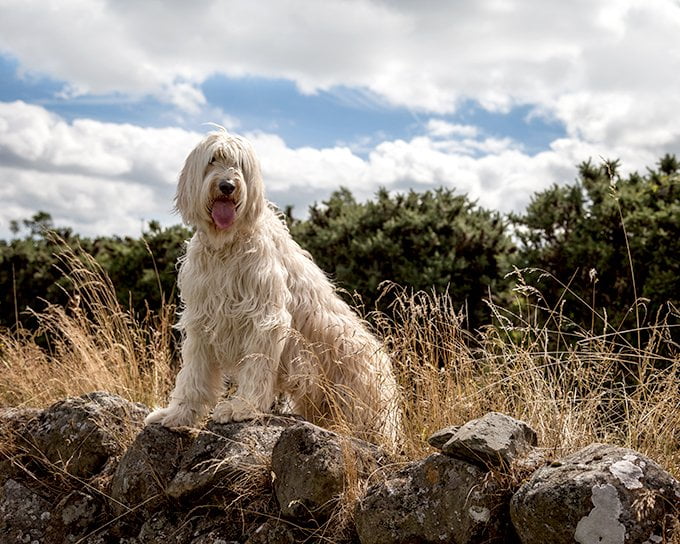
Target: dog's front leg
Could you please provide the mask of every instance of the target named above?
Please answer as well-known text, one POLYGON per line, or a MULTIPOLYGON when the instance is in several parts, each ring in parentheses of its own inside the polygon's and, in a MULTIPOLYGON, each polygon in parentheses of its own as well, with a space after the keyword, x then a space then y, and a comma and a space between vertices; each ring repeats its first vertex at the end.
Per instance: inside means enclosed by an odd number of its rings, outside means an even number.
POLYGON ((212 419, 220 423, 224 423, 255 418, 271 411, 275 400, 277 375, 280 365, 280 361, 286 335, 280 330, 274 331, 270 330, 259 334, 247 348, 248 354, 239 363, 234 377, 238 387, 234 395, 230 398, 218 403, 213 412, 212 419))
POLYGON ((222 389, 222 380, 221 369, 212 356, 211 349, 206 341, 202 340, 200 335, 187 331, 182 347, 182 367, 177 375, 175 387, 170 396, 170 401, 167 407, 155 410, 148 415, 145 420, 146 424, 158 422, 167 427, 189 426, 193 425, 206 415, 210 408, 214 406, 222 389))

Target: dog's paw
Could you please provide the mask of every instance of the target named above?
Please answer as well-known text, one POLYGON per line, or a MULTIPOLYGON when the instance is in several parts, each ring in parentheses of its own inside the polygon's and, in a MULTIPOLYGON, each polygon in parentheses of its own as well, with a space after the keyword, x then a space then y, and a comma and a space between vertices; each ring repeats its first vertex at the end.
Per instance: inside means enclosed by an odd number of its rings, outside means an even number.
POLYGON ((191 426, 195 423, 196 417, 194 411, 180 406, 178 407, 170 407, 157 409, 153 411, 146 417, 144 421, 146 425, 157 423, 170 428, 185 426, 191 426))
POLYGON ((212 420, 218 423, 240 422, 246 420, 256 418, 262 414, 251 405, 241 399, 236 398, 223 401, 217 404, 212 414, 212 420))

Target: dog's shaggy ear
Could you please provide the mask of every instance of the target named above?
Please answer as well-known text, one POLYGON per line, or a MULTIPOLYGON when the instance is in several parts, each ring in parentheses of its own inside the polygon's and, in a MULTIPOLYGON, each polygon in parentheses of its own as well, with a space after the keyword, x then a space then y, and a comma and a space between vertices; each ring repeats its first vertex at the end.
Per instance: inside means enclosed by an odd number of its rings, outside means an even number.
POLYGON ((256 158, 254 150, 249 141, 239 137, 235 137, 239 147, 238 160, 239 166, 247 183, 261 178, 260 166, 256 158))
POLYGON ((206 168, 213 158, 213 147, 208 140, 204 140, 195 148, 191 152, 187 158, 180 174, 175 199, 175 208, 180 214, 185 223, 192 226, 197 226, 200 220, 200 209, 195 203, 200 202, 201 187, 206 168))
POLYGON ((250 142, 238 136, 234 136, 234 143, 238 151, 235 153, 238 164, 246 184, 246 191, 247 193, 244 213, 246 221, 251 222, 261 213, 265 204, 264 189, 260 165, 253 148, 250 142))

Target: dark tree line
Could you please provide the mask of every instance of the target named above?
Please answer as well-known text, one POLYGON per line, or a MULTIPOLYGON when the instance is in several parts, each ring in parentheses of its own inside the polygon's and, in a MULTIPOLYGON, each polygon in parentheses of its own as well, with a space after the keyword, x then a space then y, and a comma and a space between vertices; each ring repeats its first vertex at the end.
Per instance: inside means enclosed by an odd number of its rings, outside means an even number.
POLYGON ((99 237, 93 239, 76 235, 69 229, 55 228, 49 215, 40 211, 30 219, 13 223, 12 229, 16 237, 9 241, 0 241, 0 326, 12 327, 19 323, 30 328, 34 323, 28 310, 41 311, 47 303, 65 304, 68 300, 71 290, 58 255, 63 249, 64 244, 92 255, 107 273, 116 289, 116 294, 123 307, 129 308, 143 317, 148 310, 155 311, 165 302, 172 302, 175 296, 176 282, 176 262, 184 250, 184 242, 190 235, 190 231, 181 225, 162 229, 157 222, 151 221, 144 235, 140 238, 124 237, 99 237))
POLYGON ((463 308, 471 327, 479 326, 487 320, 485 298, 504 289, 508 260, 514 248, 508 235, 507 222, 497 213, 479 208, 465 197, 444 189, 423 192, 391 195, 385 190, 380 190, 374 199, 363 203, 356 202, 350 192, 345 189, 336 192, 324 204, 311 206, 308 220, 292 222, 291 230, 296 240, 312 253, 322 269, 330 272, 337 283, 351 292, 358 292, 367 308, 373 308, 380 296, 379 310, 389 311, 390 296, 382 297, 381 283, 387 280, 414 290, 447 290, 455 302, 463 308))
POLYGON ((560 281, 549 281, 541 284, 540 289, 549 304, 554 306, 564 299, 566 315, 582 326, 592 319, 594 309, 618 331, 651 324, 670 311, 677 319, 680 297, 680 163, 673 155, 667 155, 644 174, 634 173, 626 177, 619 175, 619 160, 598 164, 588 161, 580 164, 577 182, 564 186, 555 186, 534 195, 525 213, 511 217, 520 250, 515 261, 518 266, 536 266, 560 281), (568 285, 566 292, 562 284, 568 285))
MULTIPOLYGON (((680 161, 668 154, 644 173, 620 176, 618 160, 604 163, 583 162, 576 181, 535 193, 524 213, 505 216, 485 209, 447 189, 393 195, 381 189, 372 200, 358 203, 347 189, 338 190, 325 202, 312 206, 306 219, 287 218, 294 237, 346 292, 359 294, 367 309, 389 310, 390 296, 381 296, 380 284, 387 280, 411 289, 447 290, 455 303, 463 309, 472 329, 491 322, 485 299, 491 296, 507 304, 511 299, 509 273, 513 268, 535 268, 550 275, 537 285, 547 305, 562 305, 562 311, 577 324, 589 324, 596 310, 616 325, 633 327, 654 320, 659 312, 678 310, 680 290, 680 161), (637 296, 643 303, 636 312, 631 310, 637 296)), ((18 320, 30 325, 25 308, 40 310, 45 300, 62 304, 67 300, 69 287, 56 265, 58 245, 46 232, 53 231, 65 241, 91 254, 110 276, 121 302, 139 313, 157 309, 163 301, 174 302, 177 258, 182 254, 189 230, 180 226, 164 228, 152 221, 141 238, 101 237, 92 239, 79 236, 66 229, 55 228, 48 214, 38 213, 33 218, 13 223, 14 239, 0 242, 0 326, 13 327, 18 320)))

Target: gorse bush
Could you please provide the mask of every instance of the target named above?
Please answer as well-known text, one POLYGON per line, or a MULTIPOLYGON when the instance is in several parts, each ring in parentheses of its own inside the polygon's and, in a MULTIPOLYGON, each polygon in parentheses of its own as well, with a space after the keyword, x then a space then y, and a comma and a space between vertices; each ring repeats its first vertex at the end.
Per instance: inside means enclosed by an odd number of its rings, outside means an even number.
MULTIPOLYGON (((611 161, 596 165, 589 161, 580 165, 578 181, 568 186, 555 186, 534 195, 526 211, 522 214, 511 216, 519 249, 514 261, 518 267, 535 267, 546 281, 540 283, 540 290, 549 305, 563 304, 562 313, 574 323, 585 325, 592 321, 595 313, 609 331, 626 329, 633 330, 668 316, 677 315, 680 299, 680 163, 672 155, 667 155, 659 161, 657 168, 642 175, 635 173, 625 178, 619 175, 619 161, 611 161)), ((672 328, 670 333, 679 338, 672 328)), ((535 284, 537 279, 527 279, 535 284)))
POLYGON ((337 191, 324 204, 311 206, 308 220, 292 222, 291 231, 295 239, 312 254, 321 268, 329 272, 338 284, 352 293, 357 292, 368 308, 378 307, 381 311, 389 311, 391 292, 383 293, 379 285, 386 280, 418 290, 431 288, 447 292, 459 307, 465 307, 467 325, 473 329, 488 321, 489 315, 484 301, 492 293, 502 292, 505 284, 504 276, 508 269, 508 259, 513 247, 507 232, 507 225, 499 214, 481 209, 466 198, 444 189, 432 191, 391 195, 385 190, 379 191, 374 199, 358 204, 348 190, 337 191))
MULTIPOLYGON (((182 225, 162 229, 157 222, 150 222, 147 230, 140 238, 102 237, 91 239, 73 234, 69 229, 55 228, 49 215, 41 212, 22 222, 26 234, 9 241, 0 241, 0 326, 13 327, 19 324, 34 331, 37 325, 33 312, 39 312, 51 304, 64 305, 73 293, 74 287, 69 278, 61 269, 58 256, 62 242, 79 249, 104 270, 113 287, 116 299, 123 307, 133 309, 138 318, 145 316, 149 310, 159 312, 165 303, 175 302, 177 260, 184 250, 184 243, 192 233, 182 225)), ((22 230, 17 222, 12 229, 18 235, 22 230)))

